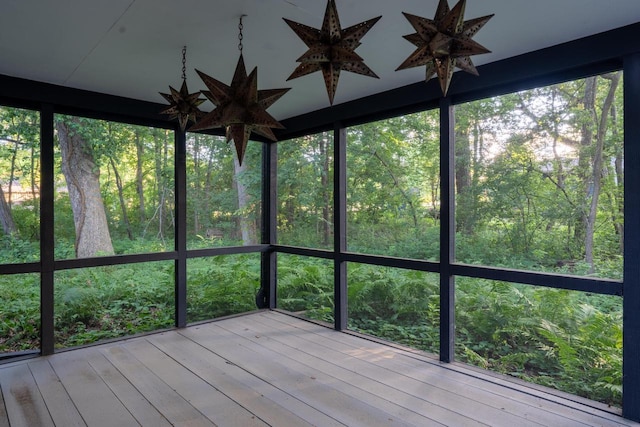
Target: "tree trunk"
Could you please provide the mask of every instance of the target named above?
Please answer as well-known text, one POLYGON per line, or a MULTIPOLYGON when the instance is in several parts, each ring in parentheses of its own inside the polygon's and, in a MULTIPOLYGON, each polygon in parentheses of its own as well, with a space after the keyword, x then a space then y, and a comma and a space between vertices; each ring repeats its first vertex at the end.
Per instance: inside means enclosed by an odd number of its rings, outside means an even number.
POLYGON ((206 217, 205 226, 209 228, 211 219, 210 218, 210 213, 211 197, 213 190, 213 184, 212 180, 213 176, 213 168, 215 157, 216 159, 214 148, 209 141, 207 144, 207 150, 208 154, 204 184, 202 187, 204 193, 202 211, 206 217))
MULTIPOLYGON (((165 227, 175 228, 175 220, 172 200, 176 199, 173 197, 172 178, 168 178, 169 164, 169 150, 170 140, 173 141, 174 139, 169 137, 172 133, 166 129, 163 132, 164 137, 163 142, 163 161, 162 165, 163 177, 163 192, 165 195, 163 198, 165 205, 163 210, 166 212, 166 217, 163 223, 165 227)), ((174 176, 173 168, 170 176, 174 176)), ((163 233, 167 230, 163 229, 163 233)))
POLYGON ((330 158, 329 160, 330 155, 328 151, 328 141, 323 135, 320 141, 320 153, 322 161, 321 184, 323 202, 322 209, 322 244, 325 246, 329 245, 330 241, 330 220, 329 216, 330 210, 330 205, 331 201, 329 196, 330 192, 328 186, 328 181, 330 158))
POLYGON ((581 130, 581 137, 579 155, 579 170, 582 176, 582 181, 584 198, 584 202, 577 201, 579 208, 577 214, 579 217, 575 225, 574 235, 576 243, 582 243, 586 242, 586 234, 588 218, 588 201, 591 196, 592 159, 593 135, 593 129, 596 122, 595 114, 596 76, 586 78, 583 102, 584 110, 592 115, 589 120, 584 120, 581 130))
POLYGON ((194 148, 193 152, 194 172, 195 179, 194 180, 194 189, 193 193, 195 197, 192 202, 193 204, 193 230, 195 235, 200 234, 201 227, 200 220, 202 201, 205 197, 202 191, 201 157, 200 136, 196 133, 194 136, 194 148))
POLYGON ((376 159, 377 158, 388 173, 391 177, 394 183, 394 185, 398 190, 403 198, 407 203, 410 208, 414 226, 417 230, 418 224, 417 213, 413 202, 411 198, 408 193, 404 191, 401 184, 397 178, 394 174, 388 163, 376 152, 372 153, 376 159))
POLYGON ((10 208, 5 198, 4 192, 0 186, 0 222, 5 235, 16 235, 18 231, 15 223, 12 216, 10 208))
POLYGON ((125 225, 128 237, 131 240, 133 240, 133 235, 126 207, 123 191, 123 186, 121 178, 116 166, 116 164, 112 157, 110 161, 114 174, 118 191, 119 200, 123 217, 123 221, 125 225))
MULTIPOLYGON (((36 165, 36 154, 39 159, 39 154, 37 155, 35 148, 31 146, 31 171, 30 175, 31 177, 30 182, 32 198, 31 202, 33 203, 34 214, 38 219, 40 216, 40 204, 39 189, 37 189, 36 180, 36 175, 34 172, 37 170, 36 165)), ((40 234, 39 227, 36 227, 34 232, 37 240, 40 240, 40 234)))
POLYGON ((595 151, 593 159, 592 180, 592 195, 586 224, 585 247, 585 260, 590 266, 590 273, 594 273, 594 266, 593 251, 595 224, 599 199, 602 186, 603 160, 603 155, 604 145, 610 111, 612 107, 620 77, 620 73, 615 73, 606 77, 610 82, 609 90, 603 105, 597 131, 595 151))
POLYGON ((473 208, 472 179, 471 175, 472 153, 469 141, 469 129, 464 129, 456 128, 455 135, 455 192, 458 207, 456 211, 456 230, 468 234, 472 233, 474 227, 473 220, 473 208))
POLYGON ((155 215, 158 219, 158 238, 164 240, 165 192, 165 181, 163 171, 163 149, 164 145, 159 134, 160 130, 154 130, 154 157, 156 181, 157 206, 155 215))
MULTIPOLYGON (((614 203, 612 207, 613 217, 613 221, 616 233, 619 238, 619 243, 620 253, 622 254, 624 250, 624 200, 622 195, 624 190, 624 179, 623 144, 616 144, 614 159, 614 183, 615 193, 612 199, 614 203)), ((611 110, 613 137, 614 141, 620 141, 618 130, 617 110, 614 103, 611 110)))
POLYGON ((455 136, 455 186, 457 195, 463 194, 471 184, 471 150, 469 144, 469 135, 468 130, 456 129, 455 136))
POLYGON ((138 196, 139 204, 139 209, 140 227, 143 227, 147 220, 146 215, 143 180, 143 171, 144 149, 144 145, 140 138, 138 131, 136 131, 135 135, 136 153, 137 157, 136 170, 136 191, 138 196))
POLYGON ((16 140, 14 150, 12 154, 11 160, 10 175, 8 191, 8 204, 10 210, 12 206, 12 198, 13 184, 15 177, 15 170, 18 150, 18 146, 19 142, 16 140))
POLYGON ((251 203, 250 196, 245 185, 241 181, 239 178, 247 169, 247 162, 245 161, 243 165, 240 165, 238 161, 237 156, 233 156, 234 166, 234 182, 237 189, 238 199, 239 224, 241 230, 242 240, 244 245, 252 245, 257 243, 257 231, 254 223, 247 215, 251 203))
MULTIPOLYGON (((61 166, 66 181, 73 213, 76 236, 75 249, 77 258, 92 257, 98 255, 110 255, 114 253, 109 231, 104 205, 100 191, 99 169, 95 162, 91 145, 77 133, 73 132, 67 124, 59 119, 56 124, 62 159, 61 166)), ((75 124, 80 126, 79 120, 75 119, 75 124)))

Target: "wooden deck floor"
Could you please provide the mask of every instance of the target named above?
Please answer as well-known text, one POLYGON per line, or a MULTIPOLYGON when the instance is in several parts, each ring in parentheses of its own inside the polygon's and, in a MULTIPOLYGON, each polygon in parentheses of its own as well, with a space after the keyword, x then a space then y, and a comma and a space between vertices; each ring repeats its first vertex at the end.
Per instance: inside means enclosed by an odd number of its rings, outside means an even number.
POLYGON ((266 311, 191 327, 0 366, 0 426, 163 426, 339 426, 423 426, 440 425, 463 426, 624 426, 639 425, 604 411, 458 366, 446 367, 427 357, 339 332, 276 312, 266 311))

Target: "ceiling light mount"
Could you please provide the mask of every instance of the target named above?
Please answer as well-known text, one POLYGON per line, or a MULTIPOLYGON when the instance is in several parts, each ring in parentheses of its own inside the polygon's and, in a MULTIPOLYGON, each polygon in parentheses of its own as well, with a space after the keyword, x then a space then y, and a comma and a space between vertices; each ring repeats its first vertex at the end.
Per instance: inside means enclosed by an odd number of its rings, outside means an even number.
POLYGON ((239 42, 238 47, 239 51, 242 56, 243 48, 243 38, 244 40, 243 31, 244 27, 243 22, 243 18, 248 16, 246 14, 242 14, 239 19, 238 29, 239 31, 238 38, 239 42))

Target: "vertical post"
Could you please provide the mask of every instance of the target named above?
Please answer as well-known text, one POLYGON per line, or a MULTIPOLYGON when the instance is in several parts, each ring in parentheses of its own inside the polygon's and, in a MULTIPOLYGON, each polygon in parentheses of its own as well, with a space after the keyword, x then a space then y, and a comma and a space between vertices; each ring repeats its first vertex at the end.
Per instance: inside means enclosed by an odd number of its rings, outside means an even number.
POLYGON ((261 243, 270 245, 269 249, 261 254, 261 284, 260 289, 256 297, 256 304, 258 308, 266 308, 273 309, 277 307, 277 253, 273 250, 272 245, 277 244, 277 144, 266 142, 263 143, 262 164, 262 218, 261 243))
POLYGON ((55 244, 54 227, 54 115, 53 105, 46 104, 41 107, 40 118, 40 162, 41 166, 40 199, 40 248, 41 280, 40 295, 41 303, 40 312, 41 318, 40 322, 41 355, 49 355, 54 353, 54 257, 54 248, 55 244))
POLYGON ((624 203, 625 235, 630 237, 624 239, 623 326, 623 416, 635 421, 640 421, 640 262, 640 240, 636 237, 640 236, 640 193, 635 185, 640 182, 640 166, 636 163, 640 156, 640 54, 636 53, 625 58, 624 63, 624 148, 625 170, 624 203))
POLYGON ((347 210, 346 201, 347 186, 346 177, 346 148, 347 144, 346 129, 339 123, 335 123, 334 128, 334 139, 333 143, 334 149, 334 326, 336 330, 343 330, 347 329, 348 310, 347 291, 347 265, 343 255, 347 250, 346 237, 347 221, 346 214, 347 210))
POLYGON ((175 236, 175 248, 177 255, 175 262, 175 326, 179 328, 184 328, 187 324, 187 246, 186 242, 187 230, 187 217, 186 213, 187 207, 186 156, 186 132, 176 126, 174 131, 175 149, 175 162, 174 166, 175 182, 176 223, 175 236))
POLYGON ((440 236, 440 341, 440 360, 444 362, 450 362, 454 361, 455 339, 455 280, 451 272, 451 265, 454 261, 455 206, 454 193, 455 180, 454 155, 455 134, 454 129, 454 109, 449 98, 441 98, 440 103, 440 157, 441 191, 440 236))

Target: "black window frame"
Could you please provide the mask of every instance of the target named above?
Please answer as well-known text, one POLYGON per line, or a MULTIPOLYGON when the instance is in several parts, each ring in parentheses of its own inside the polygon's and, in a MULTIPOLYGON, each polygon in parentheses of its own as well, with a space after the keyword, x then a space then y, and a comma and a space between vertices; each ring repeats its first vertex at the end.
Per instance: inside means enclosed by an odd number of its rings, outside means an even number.
MULTIPOLYGON (((335 330, 347 329, 347 296, 346 266, 348 262, 362 263, 440 273, 440 360, 452 363, 454 342, 454 276, 463 276, 621 296, 623 300, 623 416, 640 422, 640 263, 635 260, 640 259, 640 192, 634 191, 634 185, 626 185, 624 209, 625 221, 624 276, 622 281, 467 265, 454 262, 453 142, 454 106, 461 103, 620 70, 624 71, 624 158, 640 159, 640 22, 596 35, 492 63, 479 67, 480 77, 456 72, 448 96, 443 97, 436 81, 421 82, 284 120, 285 129, 276 134, 281 143, 293 138, 325 131, 334 132, 334 250, 321 250, 278 245, 277 240, 277 143, 263 141, 262 180, 262 229, 260 244, 246 247, 226 247, 191 251, 186 249, 186 138, 177 125, 159 114, 165 105, 91 92, 0 75, 0 105, 32 109, 40 112, 41 173, 40 262, 0 265, 0 275, 38 273, 41 278, 41 355, 54 354, 53 297, 53 277, 56 270, 167 260, 175 261, 176 327, 186 327, 187 258, 246 253, 261 253, 261 291, 256 300, 260 308, 277 308, 277 253, 285 253, 333 260, 335 272, 335 330), (69 114, 174 130, 175 138, 176 228, 175 249, 168 252, 56 261, 54 257, 53 214, 53 170, 54 114, 69 114), (435 108, 440 109, 441 198, 440 262, 434 262, 349 253, 346 248, 346 129, 350 126, 435 108)), ((629 161, 625 165, 626 183, 640 183, 640 164, 629 161)))

